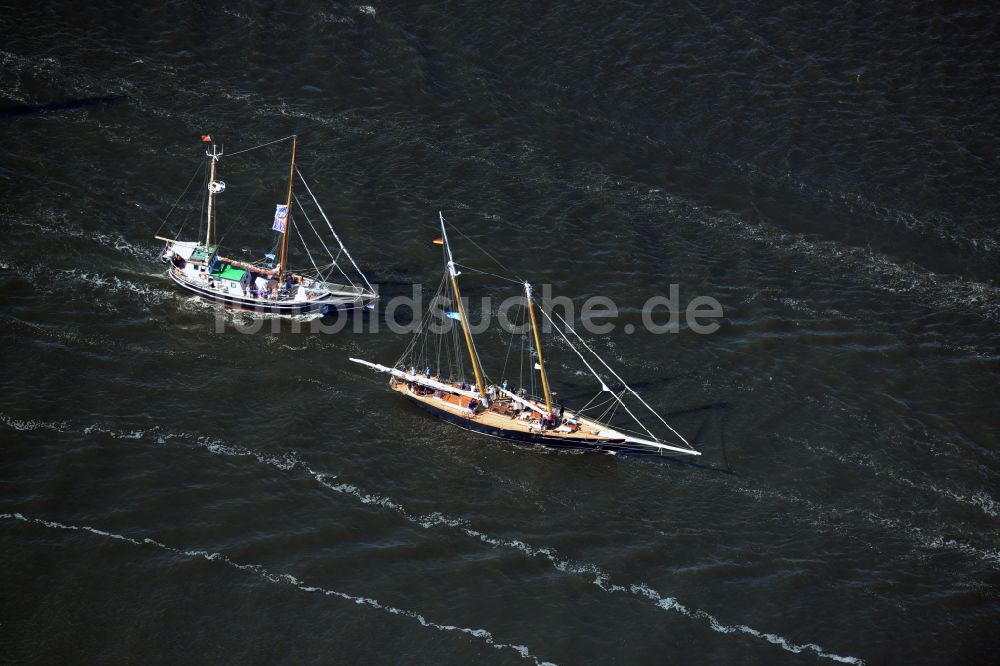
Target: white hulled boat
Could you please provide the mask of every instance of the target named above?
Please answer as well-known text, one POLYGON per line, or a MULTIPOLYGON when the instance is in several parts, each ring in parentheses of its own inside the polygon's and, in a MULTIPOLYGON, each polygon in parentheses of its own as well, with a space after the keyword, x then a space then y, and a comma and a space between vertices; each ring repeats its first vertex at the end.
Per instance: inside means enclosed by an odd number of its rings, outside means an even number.
MULTIPOLYGON (((190 240, 155 236, 166 243, 160 259, 168 265, 167 274, 179 287, 200 297, 229 307, 279 315, 296 315, 337 311, 349 311, 371 306, 379 296, 348 252, 295 163, 297 136, 291 136, 291 160, 285 203, 277 204, 272 227, 273 247, 254 262, 224 257, 215 237, 218 226, 216 198, 226 190, 226 184, 218 178, 218 165, 223 153, 208 134, 201 140, 211 145, 205 153, 210 163, 204 192, 206 197, 205 236, 190 240), (294 231, 309 261, 309 268, 294 270, 289 266, 289 237, 294 231), (315 223, 293 190, 296 179, 303 186, 318 213, 315 223), (317 237, 327 257, 318 263, 306 244, 303 232, 317 237), (320 217, 339 251, 335 256, 327 244, 319 219, 320 217), (346 258, 356 281, 342 266, 346 258), (302 222, 293 213, 293 202, 297 206, 302 222), (337 273, 343 281, 333 278, 337 273)), ((261 146, 233 153, 244 153, 261 146)))

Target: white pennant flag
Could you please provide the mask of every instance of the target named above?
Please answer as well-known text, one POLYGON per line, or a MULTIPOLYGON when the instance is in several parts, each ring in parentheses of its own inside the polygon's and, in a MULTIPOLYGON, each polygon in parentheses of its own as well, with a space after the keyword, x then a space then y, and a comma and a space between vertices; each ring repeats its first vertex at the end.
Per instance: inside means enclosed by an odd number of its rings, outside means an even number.
POLYGON ((276 204, 276 211, 273 224, 272 229, 281 233, 285 233, 288 213, 288 206, 284 204, 276 204))

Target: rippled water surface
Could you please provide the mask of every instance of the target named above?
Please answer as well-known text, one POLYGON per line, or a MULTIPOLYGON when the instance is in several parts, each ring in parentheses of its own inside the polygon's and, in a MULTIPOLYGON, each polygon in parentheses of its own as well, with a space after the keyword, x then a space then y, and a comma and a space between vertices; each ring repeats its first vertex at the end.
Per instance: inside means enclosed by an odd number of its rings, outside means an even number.
MULTIPOLYGON (((1000 308, 998 18, 992 5, 741 3, 412 3, 388 4, 5 5, 0 11, 0 183, 0 287, 4 371, 0 378, 0 628, 4 656, 12 662, 383 663, 985 663, 1000 644, 1000 452, 997 413, 1000 308), (596 294, 612 296, 623 313, 614 332, 588 339, 705 454, 698 461, 563 454, 507 445, 439 423, 388 393, 383 380, 346 361, 354 355, 391 364, 409 341, 366 317, 333 336, 266 322, 251 336, 235 331, 242 315, 222 314, 179 293, 164 276, 153 237, 198 165, 206 131, 232 151, 297 133, 301 166, 355 257, 387 296, 438 283, 441 253, 432 243, 438 209, 464 234, 454 245, 466 261, 496 271, 474 242, 511 270, 580 303, 596 294), (682 302, 707 294, 724 305, 723 326, 714 335, 625 333, 646 300, 678 283, 682 302)), ((276 196, 234 159, 219 209, 228 248, 262 251, 276 196)), ((565 400, 587 400, 591 388, 571 351, 553 343, 549 370, 565 400)), ((463 277, 466 296, 513 295, 511 284, 472 273, 463 277)), ((478 338, 487 369, 502 367, 507 340, 495 329, 478 338)))

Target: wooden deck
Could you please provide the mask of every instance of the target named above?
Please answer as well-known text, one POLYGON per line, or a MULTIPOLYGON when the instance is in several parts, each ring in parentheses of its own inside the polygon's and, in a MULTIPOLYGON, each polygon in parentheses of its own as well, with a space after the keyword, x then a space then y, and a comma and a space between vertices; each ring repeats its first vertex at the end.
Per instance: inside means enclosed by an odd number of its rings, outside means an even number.
POLYGON ((416 385, 411 388, 406 382, 396 381, 390 384, 393 390, 413 399, 446 411, 458 417, 487 426, 505 430, 517 431, 530 434, 543 434, 548 437, 559 437, 571 440, 587 440, 602 441, 608 439, 608 434, 600 435, 600 431, 605 431, 606 427, 594 421, 578 416, 574 418, 578 423, 578 429, 572 430, 565 426, 543 430, 539 428, 538 419, 545 410, 544 405, 538 405, 538 409, 529 420, 513 416, 512 402, 508 399, 496 400, 489 410, 484 409, 480 406, 474 415, 469 411, 468 406, 472 399, 467 397, 444 393, 439 397, 435 397, 435 391, 422 389, 416 385))

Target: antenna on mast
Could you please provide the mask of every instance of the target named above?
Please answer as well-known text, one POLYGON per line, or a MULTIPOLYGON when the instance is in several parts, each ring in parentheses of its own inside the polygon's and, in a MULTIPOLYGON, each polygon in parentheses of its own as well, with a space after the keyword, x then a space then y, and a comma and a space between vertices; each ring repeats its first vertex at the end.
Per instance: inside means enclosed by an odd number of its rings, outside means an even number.
POLYGON ((217 162, 223 153, 218 148, 210 135, 202 135, 202 141, 211 143, 211 153, 206 149, 206 154, 211 160, 211 166, 208 186, 209 198, 207 212, 207 226, 205 246, 207 251, 211 245, 212 229, 214 218, 215 196, 225 190, 225 183, 221 181, 216 181, 216 172, 217 162))

